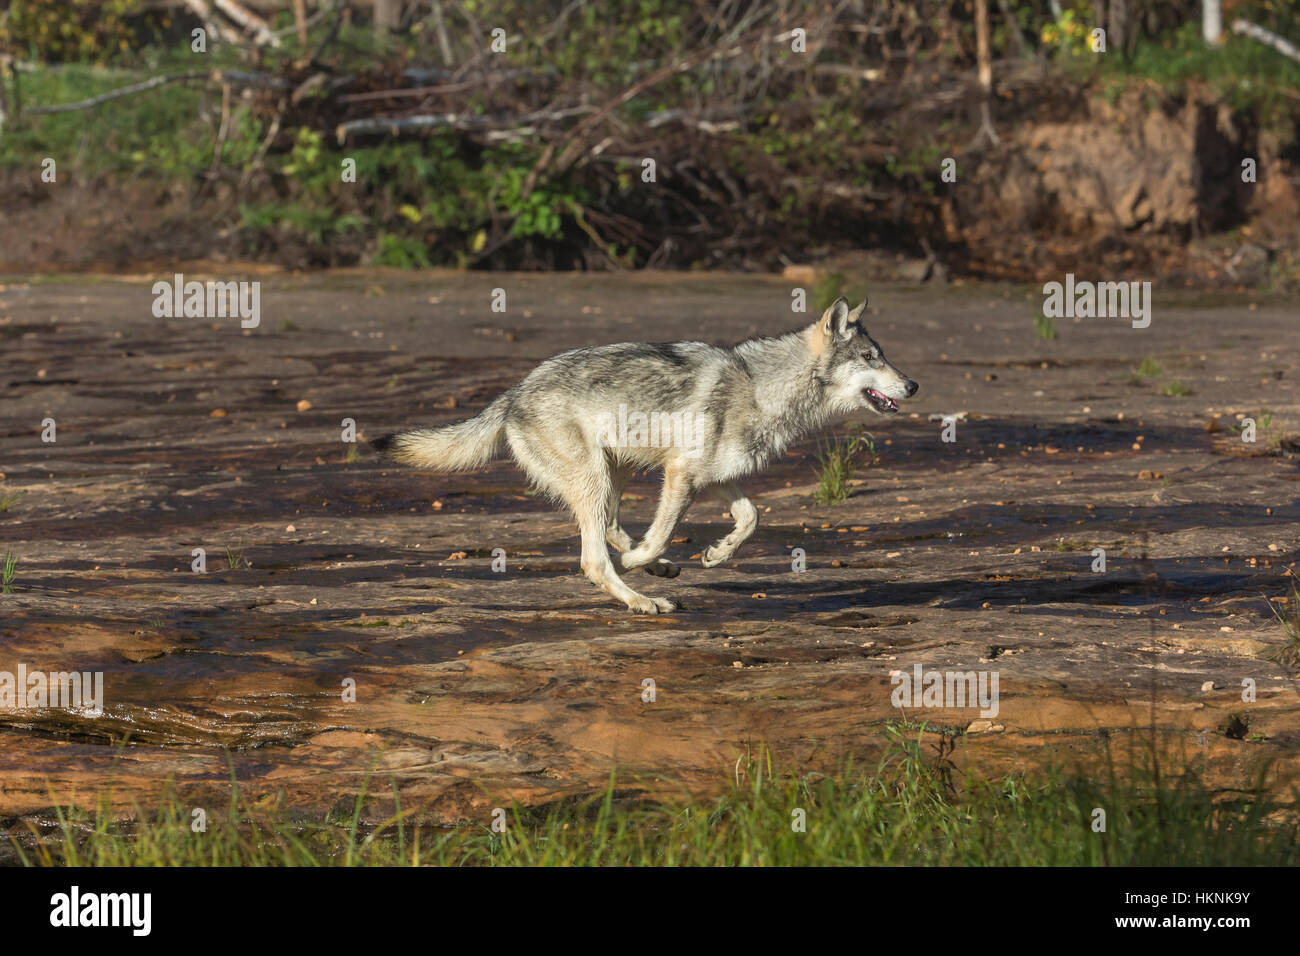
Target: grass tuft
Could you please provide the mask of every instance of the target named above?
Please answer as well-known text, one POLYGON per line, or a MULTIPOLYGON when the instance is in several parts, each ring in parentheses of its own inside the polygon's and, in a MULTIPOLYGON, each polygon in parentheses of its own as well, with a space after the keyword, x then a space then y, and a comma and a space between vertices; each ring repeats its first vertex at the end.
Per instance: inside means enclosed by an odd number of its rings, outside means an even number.
POLYGON ((818 504, 837 504, 847 499, 850 493, 849 480, 855 467, 864 456, 874 459, 875 453, 874 437, 868 434, 863 436, 854 436, 821 442, 816 460, 816 472, 819 484, 814 496, 818 504))
POLYGON ((1286 637, 1284 644, 1278 648, 1266 651, 1264 656, 1291 670, 1300 670, 1300 593, 1293 579, 1289 598, 1288 613, 1284 615, 1271 600, 1267 605, 1283 629, 1286 637))
POLYGON ((1143 358, 1135 371, 1135 376, 1138 380, 1156 377, 1163 373, 1163 366, 1155 359, 1149 356, 1143 358))

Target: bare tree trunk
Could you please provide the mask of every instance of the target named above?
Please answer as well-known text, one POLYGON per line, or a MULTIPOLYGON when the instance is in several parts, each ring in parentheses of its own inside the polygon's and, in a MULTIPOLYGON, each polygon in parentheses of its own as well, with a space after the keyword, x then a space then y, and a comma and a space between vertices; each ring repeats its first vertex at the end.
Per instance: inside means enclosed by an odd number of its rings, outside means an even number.
POLYGON ((992 73, 990 35, 988 8, 988 0, 975 0, 977 55, 977 66, 979 83, 986 97, 991 93, 993 80, 992 73))
POLYGON ((432 13, 437 38, 444 65, 449 68, 454 66, 454 62, 444 18, 441 0, 432 0, 432 13))
POLYGON ((993 88, 993 79, 988 0, 975 0, 975 6, 978 80, 981 88, 980 125, 975 142, 978 143, 986 139, 995 145, 999 143, 999 139, 992 125, 990 111, 990 104, 993 88))
POLYGON ((1202 0, 1202 16, 1203 36, 1206 43, 1212 45, 1219 45, 1222 40, 1222 12, 1220 0, 1202 0))
POLYGON ((377 39, 386 39, 389 33, 396 30, 400 27, 402 16, 402 0, 375 0, 374 9, 374 28, 377 39))
POLYGON ((1123 53, 1126 52, 1129 32, 1129 13, 1127 0, 1111 0, 1107 26, 1108 33, 1107 38, 1108 49, 1123 53))
POLYGON ((306 4, 306 0, 294 0, 294 14, 296 23, 298 39, 301 46, 306 49, 309 41, 308 38, 306 4))

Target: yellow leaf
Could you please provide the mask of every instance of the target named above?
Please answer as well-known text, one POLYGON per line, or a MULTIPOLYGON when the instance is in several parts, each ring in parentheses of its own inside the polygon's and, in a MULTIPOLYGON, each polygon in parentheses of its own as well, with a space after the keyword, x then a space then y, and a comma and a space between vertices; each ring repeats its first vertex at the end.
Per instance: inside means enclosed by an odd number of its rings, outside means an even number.
POLYGON ((470 248, 471 252, 476 253, 482 250, 486 243, 486 230, 479 230, 474 236, 471 242, 470 248))

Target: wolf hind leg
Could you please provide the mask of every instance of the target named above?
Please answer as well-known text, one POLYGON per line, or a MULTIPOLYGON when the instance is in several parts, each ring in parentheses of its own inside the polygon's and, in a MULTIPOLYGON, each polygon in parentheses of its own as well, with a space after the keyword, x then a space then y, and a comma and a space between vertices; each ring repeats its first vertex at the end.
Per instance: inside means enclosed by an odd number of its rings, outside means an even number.
POLYGON ((640 613, 668 613, 676 610, 676 605, 665 599, 653 598, 635 591, 618 574, 610 558, 605 537, 608 521, 604 502, 596 503, 590 498, 583 498, 569 503, 577 518, 582 540, 581 567, 591 581, 615 598, 624 602, 630 610, 640 613))
POLYGON ((588 450, 571 436, 537 434, 507 427, 506 437, 514 457, 536 486, 563 501, 576 518, 581 535, 582 546, 581 567, 588 579, 636 613, 669 613, 677 608, 671 601, 649 597, 634 590, 619 576, 610 558, 606 543, 611 523, 611 504, 616 476, 611 474, 610 464, 597 449, 588 450))
POLYGON ((702 565, 706 568, 714 567, 732 557, 736 551, 753 533, 757 526, 758 520, 757 509, 736 485, 729 483, 718 487, 717 491, 729 504, 729 509, 736 523, 734 528, 728 535, 706 548, 701 558, 702 565))
POLYGON ((610 493, 607 508, 606 542, 619 552, 630 551, 634 546, 634 542, 630 535, 620 526, 619 519, 622 493, 630 476, 628 470, 613 466, 610 473, 610 493))

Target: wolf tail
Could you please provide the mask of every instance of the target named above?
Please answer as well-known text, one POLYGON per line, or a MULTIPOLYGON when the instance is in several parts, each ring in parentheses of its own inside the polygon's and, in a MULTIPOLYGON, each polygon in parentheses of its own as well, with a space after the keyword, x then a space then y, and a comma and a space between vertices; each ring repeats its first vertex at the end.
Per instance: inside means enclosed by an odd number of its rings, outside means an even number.
POLYGON ((453 425, 437 428, 418 428, 386 435, 369 443, 383 455, 399 463, 444 472, 473 469, 484 464, 493 458, 500 447, 509 402, 508 395, 501 395, 476 417, 453 425))

